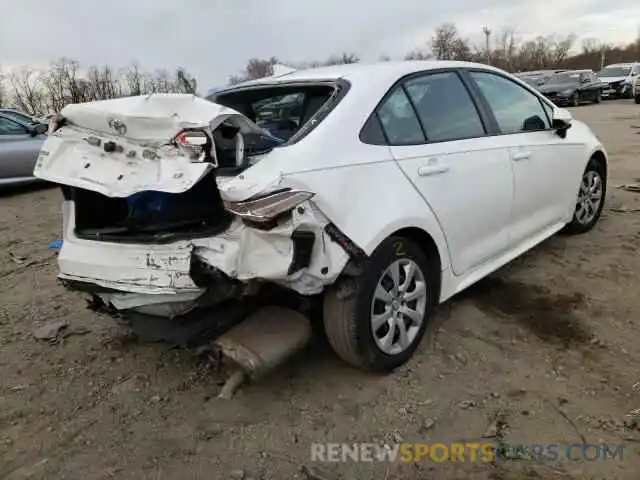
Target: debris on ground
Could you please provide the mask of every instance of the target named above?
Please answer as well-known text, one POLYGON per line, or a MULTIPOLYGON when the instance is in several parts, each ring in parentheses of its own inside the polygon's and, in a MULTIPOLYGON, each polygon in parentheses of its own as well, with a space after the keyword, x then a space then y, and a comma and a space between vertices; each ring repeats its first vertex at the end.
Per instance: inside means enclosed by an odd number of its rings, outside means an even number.
POLYGON ((611 211, 617 213, 633 213, 640 212, 640 208, 633 208, 627 207, 623 205, 623 206, 611 208, 611 211))
POLYGON ((233 470, 229 475, 229 478, 233 480, 245 480, 247 475, 246 476, 246 471, 243 469, 233 470))
POLYGON ((321 473, 317 469, 304 465, 301 468, 301 472, 305 477, 306 480, 329 480, 329 478, 321 473))
POLYGON ((466 400, 464 401, 463 401, 458 404, 460 408, 466 410, 477 406, 477 404, 475 401, 471 400, 466 400))
POLYGON ((9 256, 16 264, 21 265, 27 260, 27 257, 22 256, 12 253, 14 252, 9 251, 8 254, 9 256))
POLYGON ((64 321, 54 321, 37 328, 32 331, 34 337, 39 340, 43 341, 47 341, 53 344, 59 343, 62 340, 72 335, 82 335, 87 333, 90 331, 83 327, 72 327, 68 322, 63 320, 64 321))
POLYGON ((425 419, 422 425, 419 429, 420 433, 425 433, 430 430, 435 426, 436 420, 432 418, 429 418, 425 419))
POLYGON ((482 438, 493 439, 491 438, 502 439, 507 435, 509 429, 509 425, 507 421, 507 415, 503 412, 496 412, 493 416, 490 422, 485 431, 482 435, 482 438))
POLYGON ((636 183, 631 183, 633 184, 628 184, 618 185, 616 188, 632 192, 636 192, 636 193, 640 192, 640 184, 636 183))

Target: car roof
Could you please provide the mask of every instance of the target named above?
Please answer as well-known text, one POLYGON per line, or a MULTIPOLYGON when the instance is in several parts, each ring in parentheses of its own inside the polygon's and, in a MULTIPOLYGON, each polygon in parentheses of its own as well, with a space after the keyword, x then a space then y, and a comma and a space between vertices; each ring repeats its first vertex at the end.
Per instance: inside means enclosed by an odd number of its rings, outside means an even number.
POLYGON ((618 63, 606 65, 604 68, 615 67, 631 67, 639 63, 640 62, 627 62, 623 63, 618 63))
POLYGON ((573 74, 587 73, 591 73, 594 72, 590 69, 580 69, 578 70, 565 70, 557 72, 557 73, 564 74, 562 73, 573 74))
POLYGON ((374 79, 394 81, 403 76, 418 72, 446 68, 479 68, 500 71, 493 67, 479 63, 456 61, 422 60, 414 61, 393 61, 370 63, 361 63, 343 64, 295 71, 276 77, 266 77, 241 83, 224 89, 223 91, 254 85, 274 85, 298 81, 302 82, 313 81, 334 81, 340 79, 356 82, 374 79))

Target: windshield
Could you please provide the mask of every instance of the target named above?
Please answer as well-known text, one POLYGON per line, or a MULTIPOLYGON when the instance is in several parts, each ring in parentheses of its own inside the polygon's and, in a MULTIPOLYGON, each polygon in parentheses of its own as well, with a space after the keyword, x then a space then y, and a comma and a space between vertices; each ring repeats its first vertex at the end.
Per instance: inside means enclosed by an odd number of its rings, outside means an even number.
POLYGON ((580 73, 575 73, 567 72, 565 73, 559 73, 552 76, 549 79, 546 83, 549 84, 572 84, 580 82, 580 73))
POLYGON ((599 77, 623 77, 628 76, 631 72, 631 66, 627 67, 609 67, 605 68, 600 72, 599 77))

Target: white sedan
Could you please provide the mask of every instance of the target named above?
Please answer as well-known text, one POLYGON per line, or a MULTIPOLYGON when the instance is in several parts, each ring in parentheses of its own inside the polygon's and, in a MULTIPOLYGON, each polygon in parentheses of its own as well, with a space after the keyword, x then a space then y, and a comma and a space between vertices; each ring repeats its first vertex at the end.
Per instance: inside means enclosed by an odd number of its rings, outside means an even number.
POLYGON ((59 256, 59 276, 69 288, 83 290, 112 310, 172 318, 254 294, 265 284, 276 284, 301 296, 321 300, 326 334, 337 354, 352 365, 379 372, 391 371, 409 360, 422 339, 433 308, 559 231, 581 233, 591 230, 600 217, 606 193, 607 153, 589 128, 514 76, 489 66, 471 63, 418 61, 344 65, 285 74, 239 85, 215 93, 207 100, 187 95, 155 95, 70 105, 54 121, 35 170, 37 177, 63 185, 64 240, 59 256))

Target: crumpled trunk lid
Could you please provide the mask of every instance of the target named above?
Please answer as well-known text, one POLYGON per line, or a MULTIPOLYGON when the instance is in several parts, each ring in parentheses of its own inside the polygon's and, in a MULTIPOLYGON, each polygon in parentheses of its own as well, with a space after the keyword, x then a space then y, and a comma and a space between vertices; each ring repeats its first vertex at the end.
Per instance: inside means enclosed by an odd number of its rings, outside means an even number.
POLYGON ((169 193, 182 193, 190 189, 214 167, 211 163, 193 161, 181 154, 177 148, 169 145, 176 135, 185 129, 198 128, 211 132, 224 122, 231 123, 245 133, 262 133, 262 129, 245 116, 230 108, 188 94, 155 94, 151 95, 68 105, 60 112, 68 124, 48 136, 34 169, 34 176, 50 182, 91 190, 111 197, 127 197, 135 193, 150 190, 169 193), (105 142, 114 142, 119 148, 115 151, 104 151, 105 142))

